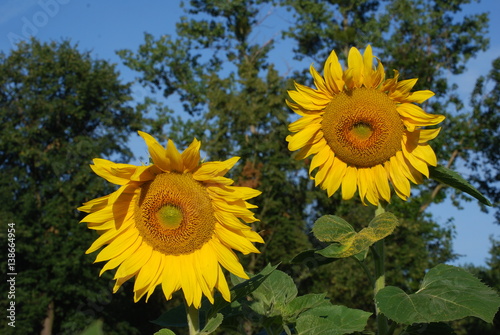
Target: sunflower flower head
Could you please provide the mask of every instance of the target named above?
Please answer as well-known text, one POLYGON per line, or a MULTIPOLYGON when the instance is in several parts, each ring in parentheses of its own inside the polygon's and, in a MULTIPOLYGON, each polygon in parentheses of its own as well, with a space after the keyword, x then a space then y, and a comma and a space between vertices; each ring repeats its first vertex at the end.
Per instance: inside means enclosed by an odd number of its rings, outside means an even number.
POLYGON ((224 176, 240 158, 236 157, 227 160, 200 163, 200 142, 195 139, 184 152, 180 153, 170 139, 165 148, 147 133, 138 132, 147 144, 152 161, 151 165, 141 166, 114 163, 104 159, 95 159, 91 168, 98 175, 110 182, 120 186, 117 191, 86 203, 78 210, 89 213, 81 222, 86 222, 89 229, 97 230, 100 235, 86 252, 90 253, 104 247, 97 255, 96 262, 106 262, 100 273, 116 268, 114 292, 128 279, 135 277, 134 298, 136 302, 147 294, 146 301, 159 284, 167 300, 178 290, 182 290, 187 304, 199 309, 203 294, 213 304, 215 287, 226 301, 230 301, 230 292, 222 267, 239 277, 248 278, 233 250, 237 250, 245 254, 259 252, 251 242, 263 243, 263 239, 246 224, 257 221, 250 209, 257 207, 245 201, 261 194, 256 190, 245 187, 232 186, 234 181, 224 176))
POLYGON ((378 60, 375 68, 371 46, 367 45, 363 55, 354 47, 350 49, 347 61, 347 69, 343 70, 336 54, 332 51, 325 64, 322 77, 311 64, 310 70, 316 89, 295 83, 295 90, 288 91, 291 101, 287 101, 288 106, 301 117, 289 125, 289 131, 293 133, 286 138, 289 150, 298 152, 295 159, 303 159, 313 154, 309 170, 310 177, 331 196, 340 189, 344 200, 351 199, 357 190, 362 201, 378 205, 380 200, 390 201, 391 195, 390 184, 401 199, 406 200, 410 195, 410 181, 415 184, 423 183, 423 176, 429 177, 428 165, 437 166, 437 160, 434 152, 427 142, 438 135, 440 128, 432 129, 425 128, 442 122, 446 117, 427 113, 414 103, 422 103, 435 94, 428 90, 410 92, 418 79, 413 79, 398 81, 400 74, 396 71, 393 79, 386 79, 383 64, 378 60))

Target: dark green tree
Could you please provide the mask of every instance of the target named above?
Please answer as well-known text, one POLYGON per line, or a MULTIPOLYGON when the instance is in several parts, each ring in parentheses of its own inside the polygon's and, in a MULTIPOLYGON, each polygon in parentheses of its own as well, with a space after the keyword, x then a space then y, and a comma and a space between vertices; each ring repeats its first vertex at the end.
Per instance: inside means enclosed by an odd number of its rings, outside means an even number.
POLYGON ((467 165, 475 172, 472 176, 472 180, 478 184, 479 189, 487 195, 496 206, 495 216, 498 224, 500 221, 500 212, 497 207, 500 201, 500 152, 497 143, 500 136, 500 58, 496 58, 492 64, 492 68, 487 76, 478 78, 471 100, 472 111, 469 115, 468 123, 470 136, 467 139, 466 145, 471 153, 471 159, 467 165))
MULTIPOLYGON (((15 262, 16 282, 15 299, 8 300, 4 293, 1 298, 2 307, 14 300, 16 305, 15 329, 2 322, 0 333, 5 334, 75 334, 82 330, 95 319, 104 318, 106 333, 138 333, 137 329, 129 325, 135 321, 130 311, 132 298, 111 294, 111 275, 98 276, 99 268, 92 265, 94 256, 84 254, 97 235, 78 222, 84 216, 75 209, 86 201, 113 191, 103 180, 93 174, 89 167, 92 158, 109 157, 122 161, 128 160, 132 155, 127 148, 127 140, 132 131, 142 127, 143 120, 140 112, 132 107, 130 84, 122 84, 114 66, 105 61, 92 59, 89 52, 82 52, 68 41, 44 43, 33 40, 19 45, 8 54, 0 54, 0 169, 2 173, 0 188, 1 245, 7 246, 7 223, 15 223, 15 262)), ((1 268, 7 270, 7 260, 2 257, 1 268)), ((0 284, 2 292, 7 292, 6 280, 0 284)))

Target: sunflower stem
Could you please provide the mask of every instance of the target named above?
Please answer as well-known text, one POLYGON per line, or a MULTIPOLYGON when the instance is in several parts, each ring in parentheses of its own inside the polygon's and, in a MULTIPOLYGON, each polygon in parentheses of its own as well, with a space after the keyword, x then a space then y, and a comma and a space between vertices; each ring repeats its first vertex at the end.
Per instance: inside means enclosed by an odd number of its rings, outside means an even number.
POLYGON ((200 329, 199 328, 199 310, 192 305, 188 305, 186 301, 185 303, 187 315, 187 321, 189 329, 189 334, 191 335, 195 335, 199 334, 200 329))
MULTIPOLYGON (((383 238, 374 244, 373 251, 375 267, 375 275, 374 294, 374 298, 379 291, 385 287, 385 243, 383 238)), ((388 321, 386 317, 382 314, 376 305, 376 314, 378 333, 380 335, 384 335, 388 334, 388 321)), ((380 204, 379 205, 375 212, 375 216, 379 215, 385 212, 385 208, 380 204)))

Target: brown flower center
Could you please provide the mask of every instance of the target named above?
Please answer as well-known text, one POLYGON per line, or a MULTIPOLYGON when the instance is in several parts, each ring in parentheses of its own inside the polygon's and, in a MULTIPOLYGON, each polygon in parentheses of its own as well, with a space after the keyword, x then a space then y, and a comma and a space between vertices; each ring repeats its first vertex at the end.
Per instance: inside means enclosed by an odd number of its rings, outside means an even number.
POLYGON ((344 162, 355 167, 371 167, 383 163, 388 160, 400 150, 404 129, 403 123, 396 109, 396 103, 385 94, 377 90, 368 88, 360 88, 337 94, 326 107, 322 122, 322 131, 327 142, 336 156, 344 162))
POLYGON ((135 219, 136 225, 143 239, 156 250, 168 255, 188 254, 199 249, 212 238, 216 221, 211 200, 205 188, 198 182, 194 180, 190 174, 162 173, 153 180, 142 185, 138 199, 135 205, 135 219))

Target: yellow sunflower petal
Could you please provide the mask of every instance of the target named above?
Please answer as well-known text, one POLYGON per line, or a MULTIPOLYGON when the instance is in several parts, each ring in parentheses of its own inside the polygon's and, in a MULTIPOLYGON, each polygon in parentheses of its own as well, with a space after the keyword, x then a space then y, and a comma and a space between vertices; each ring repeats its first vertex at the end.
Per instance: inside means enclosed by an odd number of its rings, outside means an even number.
POLYGON ((164 171, 170 171, 170 165, 166 158, 165 148, 161 145, 150 135, 144 132, 138 131, 139 134, 145 141, 154 164, 164 171))
POLYGON ((320 116, 316 115, 309 115, 302 117, 296 121, 290 124, 289 123, 288 129, 289 131, 294 133, 302 130, 308 126, 312 123, 317 123, 321 122, 321 120, 320 116))
POLYGON ((232 168, 240 158, 238 157, 233 157, 225 161, 209 162, 204 163, 192 174, 195 179, 200 181, 209 180, 215 177, 222 176, 226 174, 228 170, 232 168))
POLYGON ((221 265, 238 276, 247 277, 233 249, 247 253, 260 251, 251 243, 264 243, 262 237, 245 224, 258 221, 250 209, 258 207, 246 201, 262 193, 247 187, 229 186, 235 181, 224 176, 240 158, 234 157, 224 161, 199 163, 200 143, 195 139, 181 155, 170 139, 165 148, 161 147, 156 140, 146 133, 139 133, 147 143, 154 164, 138 167, 97 160, 97 171, 105 178, 123 185, 111 194, 85 203, 80 209, 89 213, 81 222, 87 222, 88 228, 96 230, 101 234, 86 252, 93 252, 104 246, 95 261, 107 261, 100 273, 116 268, 113 292, 117 291, 125 281, 135 277, 134 292, 134 302, 146 295, 146 302, 160 284, 166 299, 170 299, 175 291, 182 290, 187 304, 200 308, 202 296, 206 296, 210 302, 214 303, 214 288, 220 289, 224 299, 229 299, 229 290, 221 270, 221 265))
POLYGON ((217 284, 217 288, 221 293, 223 297, 226 301, 231 301, 231 297, 229 288, 226 280, 222 271, 221 267, 219 266, 218 276, 217 279, 218 279, 217 284))
POLYGON ((361 87, 363 83, 363 78, 362 76, 364 69, 363 57, 361 55, 358 49, 352 46, 348 55, 348 68, 344 74, 344 79, 346 86, 350 89, 357 87, 361 87))
POLYGON ((171 172, 172 171, 181 172, 181 174, 184 170, 184 166, 182 157, 172 140, 168 140, 167 144, 166 153, 166 159, 169 163, 171 172))
POLYGON ((226 269, 238 277, 248 279, 248 277, 244 271, 235 253, 230 249, 220 243, 211 243, 210 245, 217 255, 218 260, 221 265, 226 269))
POLYGON ((200 152, 201 142, 196 139, 194 139, 192 143, 184 151, 181 155, 185 167, 185 171, 192 171, 196 169, 199 164, 200 160, 200 152))
POLYGON ((135 252, 142 243, 142 238, 138 237, 134 242, 124 249, 123 248, 123 252, 115 254, 114 258, 112 258, 108 261, 106 263, 101 270, 99 274, 101 276, 105 271, 116 268, 118 266, 126 259, 135 252))
POLYGON ((342 67, 341 66, 335 51, 332 50, 325 64, 324 69, 324 76, 327 87, 329 92, 336 93, 343 91, 344 84, 342 67))
POLYGON ((363 73, 363 82, 366 87, 373 87, 374 83, 374 79, 372 75, 373 71, 373 58, 372 49, 370 45, 368 45, 365 50, 363 54, 363 61, 364 67, 363 65, 364 70, 363 73))
POLYGON ((421 107, 415 105, 410 103, 404 103, 397 106, 397 111, 402 117, 405 125, 409 131, 414 131, 415 127, 436 125, 444 120, 446 118, 442 115, 436 115, 427 113, 423 111, 421 107))
POLYGON ((327 159, 323 165, 321 165, 318 171, 314 177, 316 186, 323 183, 326 177, 327 177, 332 166, 334 161, 334 155, 329 153, 327 159))
POLYGON ((418 144, 424 144, 429 141, 437 137, 440 132, 441 128, 437 128, 433 129, 420 129, 418 144))
POLYGON ((326 189, 329 197, 333 195, 337 191, 341 184, 347 170, 347 165, 339 159, 335 158, 332 165, 331 172, 327 177, 323 185, 326 189))
POLYGON ((313 124, 308 127, 293 135, 289 135, 286 139, 289 143, 288 142, 288 147, 290 151, 294 151, 299 149, 308 144, 315 135, 321 128, 321 124, 313 124))
POLYGON ((298 151, 295 157, 296 160, 301 160, 313 154, 315 154, 319 152, 321 148, 325 147, 326 141, 322 138, 322 134, 319 130, 314 136, 310 143, 307 144, 298 151))
POLYGON ((417 103, 422 103, 430 98, 435 95, 433 91, 427 90, 423 90, 419 91, 416 91, 411 93, 400 102, 417 103))
POLYGON ((115 274, 115 279, 125 277, 131 274, 135 275, 144 264, 148 262, 154 250, 149 246, 144 243, 137 249, 136 253, 133 254, 121 264, 115 274))
POLYGON ((330 155, 334 155, 331 151, 330 147, 328 145, 324 145, 321 149, 312 159, 309 170, 309 175, 310 177, 314 169, 324 164, 327 160, 330 155))
POLYGON ((326 85, 325 79, 318 73, 312 64, 311 63, 310 70, 311 76, 312 76, 316 87, 330 98, 332 97, 332 96, 326 85))
POLYGON ((294 84, 297 91, 301 94, 304 99, 312 101, 314 104, 321 108, 325 106, 330 102, 331 96, 320 90, 315 90, 306 86, 299 84, 295 82, 294 84))
POLYGON ((391 157, 390 162, 386 162, 389 169, 389 174, 394 187, 397 192, 399 196, 404 195, 403 200, 405 200, 410 194, 410 184, 407 178, 405 177, 397 160, 396 157, 391 157))
POLYGON ((117 164, 105 159, 97 158, 93 160, 94 165, 90 165, 91 168, 96 174, 110 182, 117 185, 124 185, 130 181, 130 177, 136 172, 137 166, 125 164, 117 164))
POLYGON ((356 191, 357 187, 357 168, 348 166, 342 182, 342 198, 345 200, 351 199, 356 191))
POLYGON ((377 188, 379 194, 381 198, 388 202, 390 202, 390 187, 388 181, 388 174, 385 169, 382 165, 377 165, 373 167, 371 167, 372 173, 374 177, 375 184, 377 188))
POLYGON ((165 268, 170 270, 168 271, 164 271, 164 276, 162 282, 162 289, 167 300, 171 299, 173 292, 178 291, 181 287, 181 278, 182 274, 180 264, 184 260, 178 257, 172 256, 165 256, 165 268))
MULTIPOLYGON (((134 291, 137 291, 147 287, 147 289, 152 280, 156 277, 159 270, 159 267, 161 262, 162 254, 156 251, 153 251, 149 260, 145 265, 141 267, 137 276, 136 277, 134 285, 134 291)), ((148 291, 144 292, 145 293, 148 291)))
POLYGON ((260 253, 256 247, 246 238, 238 234, 231 230, 220 225, 215 225, 215 232, 218 238, 233 249, 242 252, 243 254, 254 253, 260 253))

